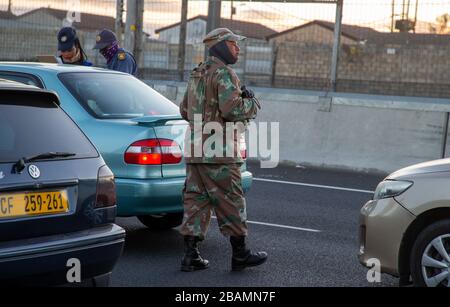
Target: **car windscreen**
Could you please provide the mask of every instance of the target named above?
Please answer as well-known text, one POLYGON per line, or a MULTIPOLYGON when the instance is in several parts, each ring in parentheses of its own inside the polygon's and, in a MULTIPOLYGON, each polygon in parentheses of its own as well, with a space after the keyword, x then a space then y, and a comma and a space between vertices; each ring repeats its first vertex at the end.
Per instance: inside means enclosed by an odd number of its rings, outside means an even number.
POLYGON ((175 115, 179 114, 179 110, 177 106, 144 83, 130 75, 123 74, 101 73, 63 73, 58 75, 62 82, 71 93, 88 112, 95 117, 101 119, 111 119, 132 118, 144 116, 161 115, 175 115))
POLYGON ((45 96, 34 93, 28 93, 22 94, 21 92, 9 93, 0 92, 0 163, 9 163, 16 162, 20 159, 30 157, 44 153, 53 152, 64 152, 76 154, 72 156, 58 159, 72 159, 98 157, 97 151, 80 129, 58 105, 45 96))

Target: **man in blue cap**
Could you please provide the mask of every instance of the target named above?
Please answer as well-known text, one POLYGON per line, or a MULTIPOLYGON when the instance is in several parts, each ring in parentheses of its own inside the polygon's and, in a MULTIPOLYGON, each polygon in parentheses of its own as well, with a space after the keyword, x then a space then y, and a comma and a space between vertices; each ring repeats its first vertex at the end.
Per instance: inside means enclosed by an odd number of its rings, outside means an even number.
POLYGON ((107 64, 108 69, 124 72, 136 76, 137 74, 137 66, 136 61, 133 55, 128 51, 120 47, 116 35, 111 30, 104 29, 97 35, 96 40, 96 44, 93 49, 98 49, 101 54, 106 58, 107 64))
POLYGON ((58 56, 61 60, 63 64, 68 64, 88 66, 92 66, 92 63, 88 61, 85 53, 77 36, 75 28, 69 27, 63 27, 58 33, 57 37, 58 43, 58 50, 59 54, 58 56))

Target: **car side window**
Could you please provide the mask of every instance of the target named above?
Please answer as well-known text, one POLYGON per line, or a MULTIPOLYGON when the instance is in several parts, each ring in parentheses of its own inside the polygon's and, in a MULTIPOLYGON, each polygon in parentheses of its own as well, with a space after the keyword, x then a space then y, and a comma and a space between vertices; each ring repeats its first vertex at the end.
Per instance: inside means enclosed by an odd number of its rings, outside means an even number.
POLYGON ((19 82, 24 84, 29 85, 35 86, 40 88, 44 88, 44 87, 41 81, 35 76, 28 74, 16 73, 0 72, 0 79, 4 79, 19 82))

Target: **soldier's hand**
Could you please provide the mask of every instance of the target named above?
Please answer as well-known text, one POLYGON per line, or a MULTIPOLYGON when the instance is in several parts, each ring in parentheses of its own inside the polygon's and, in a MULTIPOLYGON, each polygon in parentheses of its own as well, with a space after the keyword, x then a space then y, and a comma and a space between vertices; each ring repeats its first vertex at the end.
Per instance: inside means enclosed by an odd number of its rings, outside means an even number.
POLYGON ((251 99, 255 97, 254 92, 251 90, 246 88, 246 86, 242 86, 241 89, 242 92, 241 97, 243 98, 247 98, 251 99))

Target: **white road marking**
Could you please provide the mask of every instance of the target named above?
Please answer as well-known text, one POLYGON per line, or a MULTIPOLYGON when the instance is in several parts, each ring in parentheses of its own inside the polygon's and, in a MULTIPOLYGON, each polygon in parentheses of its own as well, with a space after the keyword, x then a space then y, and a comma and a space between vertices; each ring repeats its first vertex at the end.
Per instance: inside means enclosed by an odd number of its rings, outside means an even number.
MULTIPOLYGON (((253 221, 247 221, 247 223, 252 224, 262 225, 267 226, 275 227, 289 229, 297 230, 309 232, 313 232, 318 233, 322 231, 320 230, 306 228, 296 227, 292 226, 284 225, 269 223, 253 221)), ((216 216, 212 216, 212 218, 217 219, 217 217, 216 216)))
POLYGON ((260 178, 253 178, 254 181, 258 181, 276 183, 293 185, 311 187, 328 189, 345 191, 362 193, 373 194, 374 194, 374 191, 347 188, 341 187, 331 186, 312 184, 296 182, 285 181, 268 179, 260 178))

